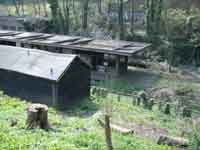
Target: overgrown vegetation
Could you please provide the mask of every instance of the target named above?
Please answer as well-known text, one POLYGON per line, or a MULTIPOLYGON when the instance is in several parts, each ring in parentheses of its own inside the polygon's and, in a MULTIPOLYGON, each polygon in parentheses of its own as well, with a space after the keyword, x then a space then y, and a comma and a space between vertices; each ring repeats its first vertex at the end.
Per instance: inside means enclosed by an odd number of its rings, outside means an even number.
MULTIPOLYGON (((17 99, 11 98, 6 96, 2 96, 0 102, 0 124, 1 128, 0 133, 0 149, 16 150, 17 149, 25 150, 30 149, 48 149, 53 150, 60 149, 81 150, 79 149, 98 150, 102 150, 107 148, 104 142, 104 134, 103 130, 97 123, 97 118, 102 117, 101 110, 101 106, 103 102, 96 99, 91 101, 87 101, 66 112, 62 112, 52 109, 51 108, 49 112, 50 118, 49 116, 50 123, 53 129, 52 131, 46 132, 39 129, 31 130, 27 130, 25 124, 26 116, 26 112, 25 110, 28 104, 17 99), (17 121, 17 125, 12 127, 10 126, 11 122, 16 119, 17 121)), ((164 150, 169 149, 165 146, 159 146, 152 142, 147 139, 142 139, 138 137, 134 136, 127 136, 121 135, 117 133, 113 133, 113 139, 115 149, 131 150, 129 149, 148 150, 158 150, 156 149, 164 150)), ((131 120, 143 121, 149 118, 154 117, 158 119, 162 117, 155 112, 149 115, 147 111, 142 109, 133 107, 125 102, 114 102, 113 105, 114 110, 113 119, 116 117, 122 119, 129 112, 133 113, 128 115, 131 120)))
POLYGON ((48 17, 51 20, 46 24, 42 24, 38 26, 41 23, 37 23, 30 28, 31 25, 27 25, 29 31, 52 32, 64 34, 78 35, 91 36, 101 38, 108 38, 121 39, 133 41, 144 41, 153 43, 153 50, 155 50, 163 57, 162 61, 168 60, 168 63, 174 66, 181 64, 193 64, 198 66, 200 62, 199 43, 200 28, 199 24, 200 18, 199 14, 200 10, 192 4, 185 1, 179 5, 185 7, 176 9, 168 7, 173 2, 168 2, 161 0, 146 0, 145 3, 141 3, 134 0, 130 1, 122 0, 123 1, 109 0, 92 1, 84 0, 81 1, 77 0, 31 0, 26 2, 23 0, 14 0, 9 2, 2 1, 1 4, 10 15, 18 15, 22 16, 27 15, 48 17), (138 24, 137 21, 144 22, 138 24), (36 29, 40 27, 40 30, 36 29))
MULTIPOLYGON (((27 1, 21 0, 1 0, 2 7, 9 15, 20 16, 42 16, 49 21, 39 20, 34 23, 25 23, 26 31, 47 32, 63 34, 88 36, 107 39, 118 39, 134 41, 152 42, 152 50, 147 53, 154 56, 151 60, 157 63, 165 61, 171 66, 178 67, 181 65, 187 65, 199 67, 200 63, 200 9, 195 7, 187 0, 184 8, 171 8, 167 7, 168 1, 158 0, 146 0, 145 3, 139 4, 134 0, 130 1, 126 0, 100 0, 96 1, 82 0, 31 0, 27 1), (136 25, 137 17, 137 12, 146 19, 140 18, 142 23, 136 25)), ((49 120, 52 127, 52 131, 46 132, 39 129, 27 130, 25 122, 26 118, 26 109, 29 104, 18 99, 12 98, 1 94, 0 99, 0 149, 4 150, 37 150, 58 150, 62 149, 77 150, 106 150, 104 131, 98 124, 97 119, 103 119, 103 111, 106 102, 112 104, 111 122, 130 128, 135 124, 142 126, 156 128, 166 132, 171 136, 176 136, 190 139, 190 150, 200 150, 200 141, 199 126, 190 127, 194 118, 184 118, 171 107, 170 102, 181 102, 181 108, 190 107, 193 117, 199 117, 200 113, 199 94, 200 90, 200 86, 197 81, 187 80, 180 75, 176 74, 165 74, 165 71, 161 71, 155 70, 159 75, 152 84, 150 88, 161 88, 166 87, 174 90, 181 100, 177 101, 176 96, 163 105, 169 109, 159 111, 159 105, 155 105, 149 110, 133 104, 133 97, 122 96, 119 100, 115 94, 110 94, 107 98, 96 95, 92 95, 91 100, 86 100, 79 104, 65 111, 56 110, 51 107, 49 111, 49 120), (193 131, 185 134, 185 129, 193 131)), ((112 136, 114 149, 121 150, 167 150, 176 148, 157 144, 147 138, 143 138, 135 135, 123 135, 113 131, 112 136)), ((96 85, 100 87, 107 88, 111 91, 131 94, 143 90, 148 90, 141 85, 135 84, 122 78, 118 80, 104 82, 96 85)))

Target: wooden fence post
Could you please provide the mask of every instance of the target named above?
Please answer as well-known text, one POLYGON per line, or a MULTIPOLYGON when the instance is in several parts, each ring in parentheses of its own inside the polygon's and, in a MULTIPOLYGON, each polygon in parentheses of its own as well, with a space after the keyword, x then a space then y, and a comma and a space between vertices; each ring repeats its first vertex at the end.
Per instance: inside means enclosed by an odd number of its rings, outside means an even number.
POLYGON ((165 107, 164 113, 168 115, 171 113, 171 107, 169 103, 167 103, 165 107))
POLYGON ((111 136, 113 135, 111 135, 110 120, 110 116, 107 114, 105 114, 105 133, 106 137, 107 149, 109 150, 113 150, 112 141, 112 137, 111 136))
POLYGON ((185 117, 191 117, 192 116, 192 112, 191 109, 187 108, 189 107, 184 107, 183 110, 182 114, 184 118, 185 117))

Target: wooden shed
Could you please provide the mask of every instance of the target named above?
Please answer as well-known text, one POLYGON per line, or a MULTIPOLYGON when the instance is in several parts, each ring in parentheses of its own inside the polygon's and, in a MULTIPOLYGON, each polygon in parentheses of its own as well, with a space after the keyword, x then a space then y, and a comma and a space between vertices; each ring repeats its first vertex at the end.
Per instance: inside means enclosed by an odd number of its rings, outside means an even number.
POLYGON ((66 106, 71 102, 77 99, 83 99, 89 95, 90 89, 90 77, 91 71, 90 66, 77 56, 76 55, 62 54, 53 53, 45 51, 16 47, 8 46, 4 46, 0 45, 0 90, 4 91, 5 94, 27 100, 37 103, 41 103, 56 106, 66 106))

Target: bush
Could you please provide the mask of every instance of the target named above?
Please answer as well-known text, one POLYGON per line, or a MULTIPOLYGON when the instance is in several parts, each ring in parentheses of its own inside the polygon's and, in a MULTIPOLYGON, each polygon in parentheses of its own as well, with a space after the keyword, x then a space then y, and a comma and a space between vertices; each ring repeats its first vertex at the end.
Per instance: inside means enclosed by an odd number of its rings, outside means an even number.
POLYGON ((195 125, 194 130, 193 128, 193 132, 190 139, 190 150, 200 150, 200 125, 195 125))

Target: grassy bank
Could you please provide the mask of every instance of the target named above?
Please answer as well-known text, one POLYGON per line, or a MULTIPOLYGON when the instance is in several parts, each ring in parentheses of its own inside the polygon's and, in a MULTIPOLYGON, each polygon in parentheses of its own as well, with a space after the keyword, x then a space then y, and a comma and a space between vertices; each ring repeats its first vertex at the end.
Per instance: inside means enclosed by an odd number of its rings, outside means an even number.
MULTIPOLYGON (((102 150, 106 149, 104 138, 104 130, 97 124, 97 119, 102 117, 102 112, 103 102, 96 99, 92 101, 86 101, 65 112, 56 110, 50 107, 49 114, 49 120, 53 130, 48 132, 39 129, 31 130, 27 130, 25 122, 26 118, 26 109, 29 104, 20 100, 12 98, 6 96, 2 96, 0 102, 0 145, 0 149, 13 150, 42 150, 61 150, 59 149, 68 150, 102 150), (10 124, 13 120, 17 120, 17 125, 13 127, 10 126, 10 124)), ((172 118, 168 119, 172 125, 163 125, 162 120, 163 116, 158 114, 154 112, 151 113, 141 108, 137 108, 128 104, 127 102, 120 102, 112 101, 113 107, 112 120, 121 122, 122 124, 124 123, 134 121, 140 123, 148 123, 148 120, 153 118, 157 122, 156 126, 160 126, 164 127, 168 129, 173 128, 176 124, 172 118)), ((164 146, 160 146, 151 141, 147 139, 140 138, 136 136, 130 135, 123 135, 113 132, 113 139, 114 147, 118 150, 165 150, 170 148, 164 146)), ((172 134, 177 132, 172 129, 172 134)))

